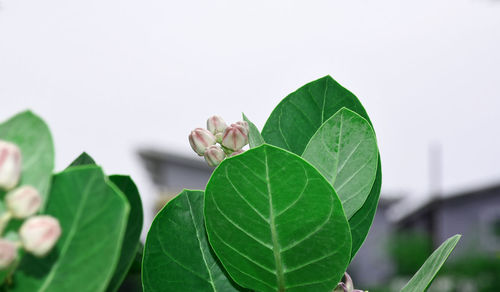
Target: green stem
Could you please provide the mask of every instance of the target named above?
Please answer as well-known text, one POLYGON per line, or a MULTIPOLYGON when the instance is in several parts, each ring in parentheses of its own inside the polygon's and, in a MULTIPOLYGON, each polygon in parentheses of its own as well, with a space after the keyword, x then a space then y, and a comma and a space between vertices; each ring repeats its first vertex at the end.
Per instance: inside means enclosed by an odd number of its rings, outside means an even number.
POLYGON ((2 236, 5 228, 12 217, 12 214, 8 211, 7 211, 1 215, 0 218, 0 236, 2 236))

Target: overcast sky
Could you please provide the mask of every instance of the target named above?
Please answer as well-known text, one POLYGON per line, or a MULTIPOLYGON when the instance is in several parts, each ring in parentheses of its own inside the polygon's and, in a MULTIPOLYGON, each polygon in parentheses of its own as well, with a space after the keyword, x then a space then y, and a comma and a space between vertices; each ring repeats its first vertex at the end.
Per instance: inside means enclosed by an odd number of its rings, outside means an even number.
POLYGON ((261 128, 275 105, 289 93, 306 83, 328 74, 357 95, 365 106, 375 126, 383 164, 383 191, 387 193, 406 193, 422 199, 429 191, 428 150, 431 143, 441 144, 443 154, 443 189, 448 192, 500 182, 500 2, 484 0, 432 0, 410 1, 393 0, 363 1, 236 1, 162 1, 98 0, 76 1, 50 0, 0 0, 0 120, 28 107, 43 117, 53 130, 57 153, 57 168, 61 169, 82 151, 88 151, 110 173, 130 173, 136 180, 149 207, 154 191, 135 153, 139 147, 150 146, 192 155, 186 136, 193 127, 203 126, 208 115, 220 114, 229 122, 238 120, 242 111, 261 128))

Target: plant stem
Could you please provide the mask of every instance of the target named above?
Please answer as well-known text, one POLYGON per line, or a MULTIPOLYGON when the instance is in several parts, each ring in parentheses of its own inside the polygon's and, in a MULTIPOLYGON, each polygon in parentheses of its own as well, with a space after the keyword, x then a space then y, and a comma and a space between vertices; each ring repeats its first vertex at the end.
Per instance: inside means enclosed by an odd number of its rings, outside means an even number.
POLYGON ((0 236, 2 236, 5 228, 12 217, 12 214, 8 211, 7 211, 1 215, 0 218, 0 236))

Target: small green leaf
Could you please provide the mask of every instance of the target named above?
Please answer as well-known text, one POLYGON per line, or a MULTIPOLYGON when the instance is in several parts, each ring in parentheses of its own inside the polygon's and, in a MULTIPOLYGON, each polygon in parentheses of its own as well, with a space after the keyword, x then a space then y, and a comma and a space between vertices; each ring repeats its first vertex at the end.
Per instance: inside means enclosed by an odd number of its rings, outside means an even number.
POLYGON ((119 258, 123 239, 125 232, 129 208, 127 200, 118 188, 108 182, 101 169, 96 166, 77 166, 64 171, 54 176, 50 198, 47 204, 46 213, 60 220, 62 234, 54 249, 45 258, 37 258, 29 254, 25 254, 18 269, 14 275, 13 283, 10 290, 24 292, 97 292, 105 290, 112 276, 119 258))
POLYGON ((121 250, 121 255, 116 269, 107 290, 109 292, 117 291, 128 272, 134 260, 140 245, 140 237, 143 225, 143 211, 142 204, 139 192, 134 182, 129 176, 117 175, 113 175, 109 177, 110 181, 116 185, 125 195, 130 205, 130 212, 127 223, 127 226, 121 250))
POLYGON ((319 127, 334 114, 343 107, 350 109, 369 121, 368 115, 356 96, 343 87, 330 76, 326 76, 315 81, 309 83, 300 88, 283 99, 272 112, 263 129, 262 135, 266 142, 279 147, 290 151, 298 155, 302 154, 311 137, 315 134, 319 127))
POLYGON ((366 238, 372 224, 376 211, 380 196, 381 186, 382 182, 380 157, 379 156, 377 170, 375 181, 368 197, 363 205, 349 220, 352 238, 352 242, 351 259, 352 260, 362 245, 366 238))
POLYGON ((461 235, 458 234, 446 240, 439 248, 435 250, 418 271, 402 289, 401 292, 421 292, 426 291, 439 271, 446 260, 455 247, 459 240, 461 235))
POLYGON ((48 127, 42 119, 30 111, 25 111, 11 118, 0 125, 0 139, 14 143, 20 148, 22 156, 22 177, 19 185, 30 185, 34 187, 39 191, 45 205, 47 200, 54 163, 54 147, 51 134, 48 127))
POLYGON ((348 219, 352 217, 363 205, 371 190, 377 170, 378 152, 376 138, 372 128, 366 120, 354 112, 346 108, 342 109, 325 121, 312 137, 306 147, 302 157, 318 169, 333 186, 340 198, 345 212, 348 219))
POLYGON ((198 191, 185 190, 166 205, 155 218, 148 233, 144 252, 142 273, 144 292, 158 291, 171 292, 184 291, 195 291, 199 292, 208 291, 241 291, 228 277, 208 244, 203 217, 203 191, 198 191))
POLYGON ((351 238, 348 224, 340 201, 333 188, 317 170, 301 158, 287 151, 265 144, 222 162, 213 174, 207 186, 205 200, 205 217, 208 236, 213 249, 233 279, 242 286, 259 291, 315 291, 332 291, 342 277, 350 258, 351 238))
POLYGON ((257 127, 247 118, 245 114, 242 114, 244 121, 248 122, 249 128, 249 144, 250 148, 254 148, 260 145, 265 143, 265 142, 260 133, 257 127))
POLYGON ((85 152, 84 152, 78 156, 68 167, 68 168, 70 167, 82 165, 91 165, 96 164, 93 158, 85 152))

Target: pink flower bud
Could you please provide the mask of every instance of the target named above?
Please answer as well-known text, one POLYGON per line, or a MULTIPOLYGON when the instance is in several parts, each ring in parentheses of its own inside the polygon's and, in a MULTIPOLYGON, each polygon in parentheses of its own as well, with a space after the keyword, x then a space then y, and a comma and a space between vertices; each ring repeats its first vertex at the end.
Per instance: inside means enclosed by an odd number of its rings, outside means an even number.
POLYGON ((223 133, 226 128, 227 128, 227 124, 226 123, 220 116, 214 115, 207 120, 207 128, 211 133, 215 135, 218 133, 223 133))
POLYGON ((61 228, 58 220, 48 215, 38 216, 32 217, 25 221, 21 227, 19 233, 21 240, 25 250, 39 257, 45 256, 53 247, 55 245, 61 234, 61 228))
POLYGON ((6 268, 12 264, 17 257, 17 247, 16 243, 13 242, 5 239, 0 239, 0 270, 2 270, 6 268))
POLYGON ((8 142, 4 141, 0 141, 0 188, 7 190, 14 188, 18 183, 20 178, 21 172, 21 153, 19 148, 15 144, 8 142))
POLYGON ((205 129, 201 128, 197 128, 191 132, 189 136, 189 141, 192 148, 198 155, 202 156, 205 152, 206 148, 210 146, 215 144, 216 142, 215 136, 209 131, 205 129))
POLYGON ((222 139, 222 145, 227 148, 235 151, 239 150, 247 144, 248 144, 248 131, 243 125, 235 123, 237 124, 231 124, 224 132, 222 139))
POLYGON ((209 165, 214 167, 224 160, 226 155, 221 147, 217 145, 213 145, 209 147, 208 147, 206 151, 205 152, 204 157, 206 161, 209 165))
POLYGON ((8 193, 6 197, 6 201, 7 207, 13 217, 19 219, 26 218, 36 213, 39 209, 41 205, 41 198, 39 192, 34 188, 30 186, 23 186, 8 193))
POLYGON ((249 126, 247 122, 245 121, 239 121, 235 123, 243 127, 245 130, 246 135, 248 136, 249 130, 249 126))
POLYGON ((229 157, 231 157, 235 156, 244 152, 244 150, 240 150, 242 149, 238 150, 230 154, 229 157))

